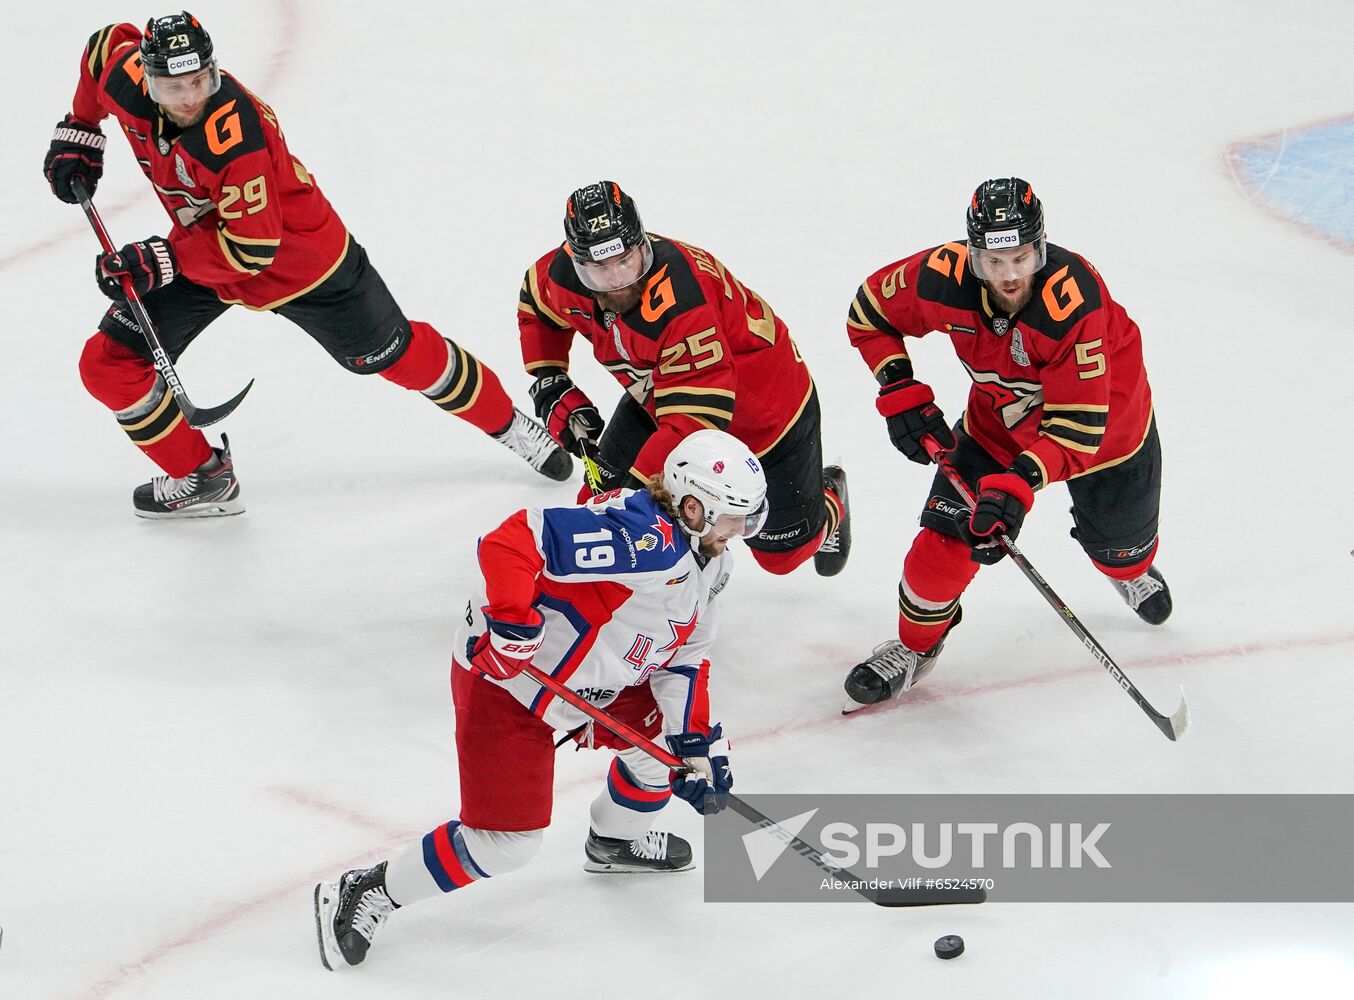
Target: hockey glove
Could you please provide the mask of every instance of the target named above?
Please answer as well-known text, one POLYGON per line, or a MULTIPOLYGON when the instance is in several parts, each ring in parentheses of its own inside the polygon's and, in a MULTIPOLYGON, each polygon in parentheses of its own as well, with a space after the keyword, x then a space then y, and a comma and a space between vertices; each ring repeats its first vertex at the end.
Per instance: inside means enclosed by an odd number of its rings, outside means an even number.
POLYGON ((553 367, 542 370, 529 390, 538 418, 547 428, 552 438, 569 452, 581 458, 583 453, 579 440, 579 435, 595 445, 604 428, 604 422, 595 405, 573 382, 569 375, 562 369, 553 367))
POLYGON ((44 174, 53 192, 61 201, 71 204, 79 203, 71 185, 75 178, 82 179, 88 195, 93 196, 103 171, 103 158, 106 138, 98 126, 85 124, 68 115, 56 127, 49 149, 44 160, 44 174))
POLYGON ((722 736, 722 725, 716 724, 709 733, 689 732, 668 736, 666 740, 673 754, 682 758, 692 768, 691 772, 675 774, 671 783, 673 793, 688 802, 697 812, 708 815, 719 812, 727 806, 727 797, 733 783, 729 760, 730 745, 722 736))
POLYGON ((467 640, 467 658, 472 668, 498 680, 507 680, 521 673, 531 662, 532 658, 544 642, 544 623, 541 614, 533 608, 526 613, 527 622, 518 622, 495 619, 484 613, 488 629, 484 634, 467 640))
POLYGON ((979 481, 979 493, 975 507, 971 514, 962 510, 956 517, 956 524, 963 539, 971 548, 970 558, 975 562, 988 565, 998 562, 1006 553, 997 540, 997 534, 1004 534, 1013 541, 1018 535, 1024 518, 1034 501, 1034 492, 1025 480, 1010 471, 986 476, 979 481))
POLYGON ((96 280, 102 293, 117 302, 126 299, 121 278, 128 277, 136 293, 143 296, 172 282, 179 273, 177 261, 172 245, 163 238, 157 236, 126 245, 116 252, 100 254, 96 256, 96 280))
POLYGON ((921 442, 923 437, 932 436, 945 451, 955 448, 956 440, 940 408, 935 404, 933 391, 927 384, 908 378, 887 384, 881 388, 876 403, 877 409, 886 419, 890 438, 894 446, 911 461, 924 465, 930 463, 930 457, 921 442))

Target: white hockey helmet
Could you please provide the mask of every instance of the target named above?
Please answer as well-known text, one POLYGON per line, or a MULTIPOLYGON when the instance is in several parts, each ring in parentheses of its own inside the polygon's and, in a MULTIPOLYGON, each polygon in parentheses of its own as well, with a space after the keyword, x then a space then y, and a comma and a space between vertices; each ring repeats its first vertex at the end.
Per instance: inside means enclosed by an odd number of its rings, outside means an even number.
POLYGON ((688 527, 679 516, 678 521, 688 534, 703 536, 713 529, 725 537, 751 537, 761 530, 768 513, 765 475, 760 462, 741 441, 726 432, 711 429, 697 431, 684 438, 669 454, 664 465, 664 484, 678 506, 690 495, 704 506, 705 525, 699 532, 688 527))

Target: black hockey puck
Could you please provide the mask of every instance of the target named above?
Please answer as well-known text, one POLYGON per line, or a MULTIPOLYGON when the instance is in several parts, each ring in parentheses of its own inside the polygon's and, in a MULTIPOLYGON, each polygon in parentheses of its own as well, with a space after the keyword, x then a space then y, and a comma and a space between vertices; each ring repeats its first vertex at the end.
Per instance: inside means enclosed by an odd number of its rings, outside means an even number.
POLYGON ((946 935, 937 939, 934 944, 934 950, 937 957, 943 960, 955 959, 965 951, 963 939, 957 935, 946 935))

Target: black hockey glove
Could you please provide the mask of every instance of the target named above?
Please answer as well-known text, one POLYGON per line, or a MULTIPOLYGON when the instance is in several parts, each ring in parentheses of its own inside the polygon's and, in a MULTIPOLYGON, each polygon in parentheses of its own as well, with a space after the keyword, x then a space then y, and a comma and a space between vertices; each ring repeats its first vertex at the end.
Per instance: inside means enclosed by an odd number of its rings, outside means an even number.
POLYGON ((1024 479, 1011 471, 984 476, 979 482, 979 493, 975 507, 971 514, 963 510, 954 518, 963 540, 971 547, 970 558, 975 562, 986 565, 997 563, 1006 553, 997 540, 997 534, 1003 534, 1013 541, 1018 536, 1024 518, 1034 501, 1034 491, 1024 479))
POLYGON ((605 426, 602 417, 594 404, 573 382, 569 375, 563 369, 552 367, 541 370, 529 391, 537 415, 555 441, 575 456, 582 457, 582 449, 578 436, 595 445, 605 426))
POLYGON ((907 378, 884 385, 880 390, 876 403, 878 411, 886 418, 890 438, 894 446, 911 461, 928 465, 931 460, 921 442, 923 437, 930 435, 945 450, 954 449, 956 440, 941 410, 935 403, 931 386, 911 378, 907 378))
POLYGON ((44 161, 44 174, 54 194, 63 202, 74 204, 79 202, 72 188, 72 181, 77 178, 82 180, 89 196, 93 195, 103 171, 103 158, 106 139, 99 127, 83 123, 69 115, 57 125, 44 161))
POLYGON ((121 279, 128 276, 136 293, 143 296, 172 282, 179 273, 176 256, 172 247, 165 239, 155 236, 139 242, 126 245, 116 252, 96 255, 96 280, 102 293, 117 302, 126 299, 121 279))

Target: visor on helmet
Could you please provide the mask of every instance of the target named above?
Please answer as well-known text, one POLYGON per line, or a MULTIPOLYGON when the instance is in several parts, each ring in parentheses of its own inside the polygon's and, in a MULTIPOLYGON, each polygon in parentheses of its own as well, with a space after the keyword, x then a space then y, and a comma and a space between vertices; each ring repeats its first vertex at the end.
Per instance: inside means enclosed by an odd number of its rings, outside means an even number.
POLYGON ((1034 274, 1042 268, 1046 261, 1046 243, 1042 237, 1033 242, 1021 244, 1015 229, 985 233, 985 246, 976 246, 970 242, 968 249, 970 269, 976 277, 983 281, 996 282, 1021 280, 1034 274))
POLYGON ((204 100, 217 92, 222 84, 219 69, 215 58, 207 60, 204 66, 199 62, 197 54, 190 53, 180 58, 187 61, 184 70, 170 75, 156 75, 146 72, 145 77, 148 94, 157 104, 170 105, 194 103, 199 98, 204 100))
POLYGON ((719 514, 711 522, 707 512, 707 524, 719 537, 728 538, 738 536, 749 538, 758 535, 765 523, 769 509, 764 497, 759 506, 749 514, 719 514))
POLYGON ((589 247, 586 259, 577 251, 571 249, 571 256, 576 274, 586 287, 595 292, 613 292, 632 285, 647 273, 653 262, 653 250, 647 238, 640 244, 627 249, 619 237, 613 241, 589 247))

